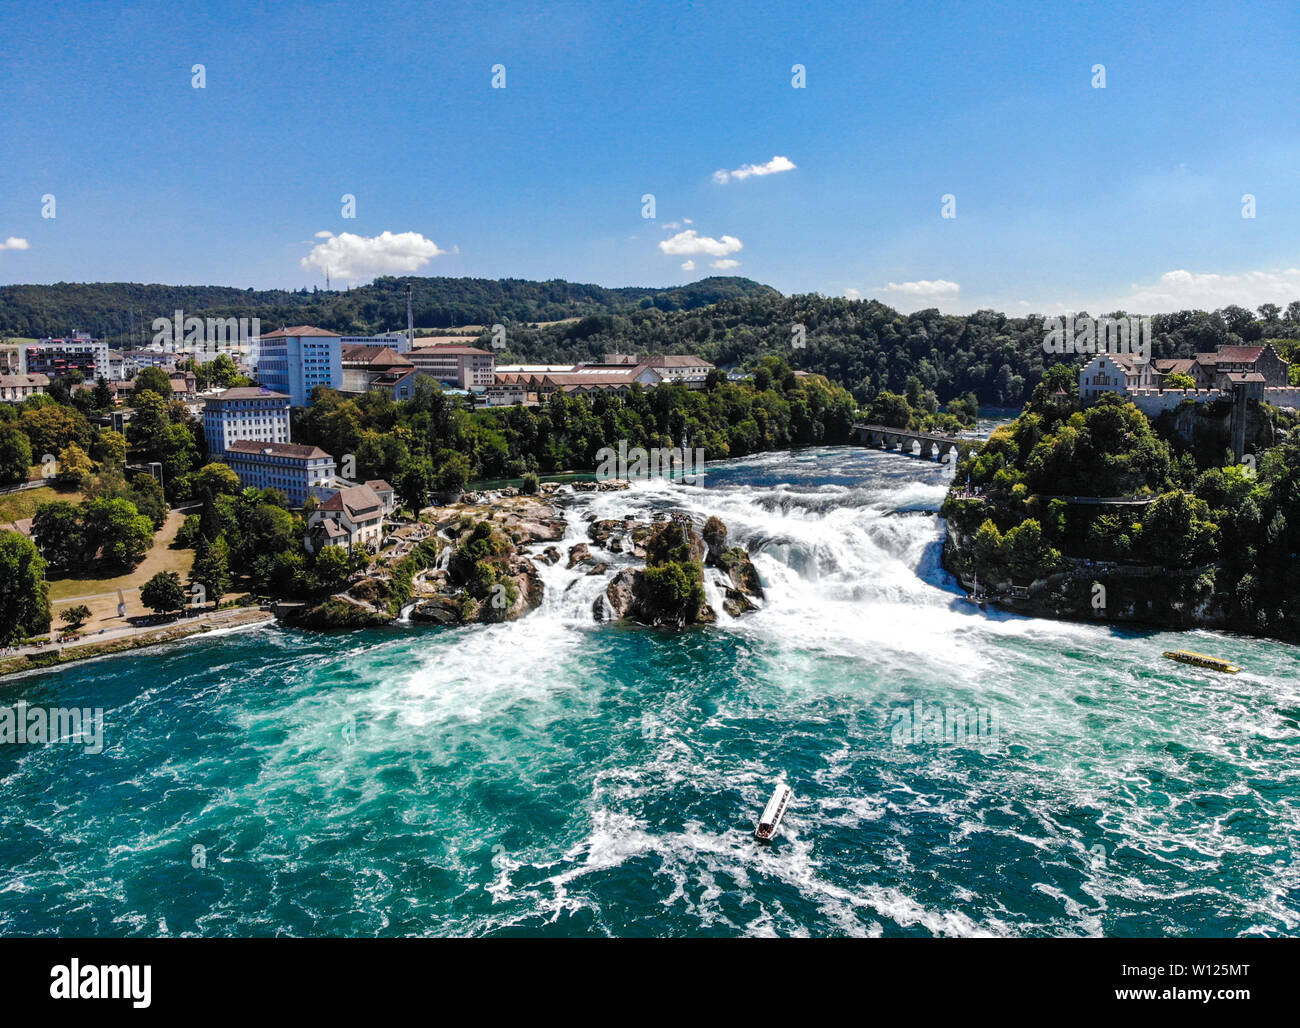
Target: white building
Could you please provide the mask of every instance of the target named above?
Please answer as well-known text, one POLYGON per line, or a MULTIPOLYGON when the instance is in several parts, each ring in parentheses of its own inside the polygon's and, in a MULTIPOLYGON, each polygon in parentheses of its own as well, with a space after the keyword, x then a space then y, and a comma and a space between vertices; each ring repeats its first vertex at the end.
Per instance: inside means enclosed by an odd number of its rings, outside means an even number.
POLYGON ((259 387, 237 387, 228 389, 205 401, 203 411, 204 432, 210 460, 223 460, 222 455, 236 442, 290 443, 289 395, 259 387))
POLYGON ((1149 360, 1136 355, 1102 353, 1093 357, 1079 373, 1079 397, 1082 402, 1087 403, 1094 401, 1104 393, 1115 392, 1123 396, 1133 390, 1156 388, 1160 377, 1149 360))
POLYGON ((486 387, 483 396, 486 406, 500 406, 524 404, 528 402, 529 396, 526 387, 515 378, 508 379, 498 376, 493 385, 486 387))
POLYGON ((14 343, 0 343, 0 374, 13 375, 26 373, 25 362, 25 349, 22 345, 14 343))
POLYGON ((414 348, 404 355, 415 367, 418 374, 429 376, 444 384, 465 389, 485 388, 494 384, 495 362, 493 353, 475 347, 454 345, 438 345, 414 348))
POLYGON ((309 552, 315 553, 325 546, 335 545, 351 547, 377 548, 381 542, 386 502, 369 484, 347 487, 332 493, 309 515, 307 533, 304 543, 309 552))
POLYGON ((270 388, 288 395, 292 406, 300 407, 310 405, 312 389, 321 385, 336 389, 342 386, 341 338, 338 334, 311 326, 294 326, 261 335, 257 341, 257 375, 259 382, 270 388))
POLYGON ((1150 362, 1138 356, 1102 353, 1095 356, 1084 366, 1079 375, 1079 398, 1085 404, 1093 402, 1106 392, 1114 392, 1135 403, 1147 414, 1154 417, 1162 411, 1174 409, 1186 399, 1201 403, 1230 400, 1237 395, 1263 400, 1279 407, 1294 407, 1300 388, 1289 385, 1290 365, 1278 355, 1272 345, 1223 347, 1216 353, 1198 353, 1194 359, 1158 359, 1150 362), (1184 374, 1192 379, 1197 388, 1186 390, 1165 388, 1165 383, 1171 374, 1184 374))
POLYGON ((25 373, 60 377, 74 370, 81 371, 86 380, 96 380, 100 377, 108 378, 111 374, 108 342, 94 340, 85 332, 75 332, 71 338, 45 338, 35 343, 26 344, 23 369, 25 373))
POLYGON ((233 441, 224 453, 224 460, 238 476, 242 485, 247 488, 274 488, 284 493, 293 507, 302 507, 308 498, 332 487, 336 471, 336 464, 332 456, 316 446, 287 443, 250 441, 233 441))
POLYGON ((667 355, 647 358, 638 366, 646 371, 637 378, 644 385, 654 385, 668 383, 682 383, 693 389, 703 389, 709 372, 715 367, 709 362, 693 355, 667 355))

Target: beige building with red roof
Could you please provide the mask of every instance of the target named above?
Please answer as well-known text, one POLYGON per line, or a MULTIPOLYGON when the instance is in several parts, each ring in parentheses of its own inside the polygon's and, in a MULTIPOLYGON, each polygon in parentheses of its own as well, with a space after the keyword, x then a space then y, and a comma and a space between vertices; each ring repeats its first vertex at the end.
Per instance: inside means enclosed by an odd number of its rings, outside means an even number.
POLYGON ((339 389, 343 394, 359 396, 375 390, 387 393, 393 401, 410 400, 414 394, 415 366, 407 357, 388 347, 381 347, 364 344, 343 347, 341 355, 342 381, 339 389))

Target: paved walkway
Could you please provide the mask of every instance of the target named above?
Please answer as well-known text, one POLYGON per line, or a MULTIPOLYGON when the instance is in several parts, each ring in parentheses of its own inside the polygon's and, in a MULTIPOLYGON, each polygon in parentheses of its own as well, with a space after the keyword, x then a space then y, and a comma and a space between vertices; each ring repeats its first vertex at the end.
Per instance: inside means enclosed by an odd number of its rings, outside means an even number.
POLYGON ((212 620, 231 620, 256 608, 228 608, 220 610, 210 610, 184 617, 160 618, 155 623, 134 625, 129 623, 122 623, 115 627, 88 633, 83 632, 75 641, 64 644, 50 642, 44 646, 32 645, 15 647, 7 650, 0 650, 0 659, 35 653, 45 653, 112 641, 133 636, 144 635, 174 627, 185 626, 212 620))

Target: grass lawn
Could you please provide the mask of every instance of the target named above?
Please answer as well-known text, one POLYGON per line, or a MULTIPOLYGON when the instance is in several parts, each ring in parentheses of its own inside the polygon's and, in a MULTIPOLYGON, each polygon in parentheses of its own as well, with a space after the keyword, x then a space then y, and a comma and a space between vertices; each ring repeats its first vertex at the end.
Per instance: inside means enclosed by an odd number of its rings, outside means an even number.
POLYGON ((194 559, 194 551, 189 549, 172 549, 171 544, 184 521, 184 515, 177 511, 171 511, 161 530, 155 536, 153 544, 142 562, 133 571, 117 575, 49 579, 49 596, 51 605, 66 605, 73 600, 84 600, 94 597, 106 600, 116 612, 116 592, 119 588, 128 594, 128 605, 132 600, 131 592, 137 590, 155 574, 162 571, 176 571, 183 581, 187 579, 194 559))
POLYGON ((33 516, 37 507, 41 504, 55 500, 64 500, 75 504, 80 503, 83 498, 81 494, 74 490, 62 491, 49 486, 35 489, 25 490, 0 495, 0 524, 7 523, 33 516))

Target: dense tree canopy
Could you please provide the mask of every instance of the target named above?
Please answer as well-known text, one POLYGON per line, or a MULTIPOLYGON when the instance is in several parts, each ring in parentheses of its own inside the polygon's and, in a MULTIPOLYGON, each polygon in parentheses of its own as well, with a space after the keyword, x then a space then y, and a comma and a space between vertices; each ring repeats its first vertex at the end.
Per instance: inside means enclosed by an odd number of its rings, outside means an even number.
POLYGON ((48 587, 44 579, 46 563, 30 540, 15 531, 0 532, 0 644, 10 645, 27 637, 48 631, 50 621, 50 609, 48 601, 48 587))

